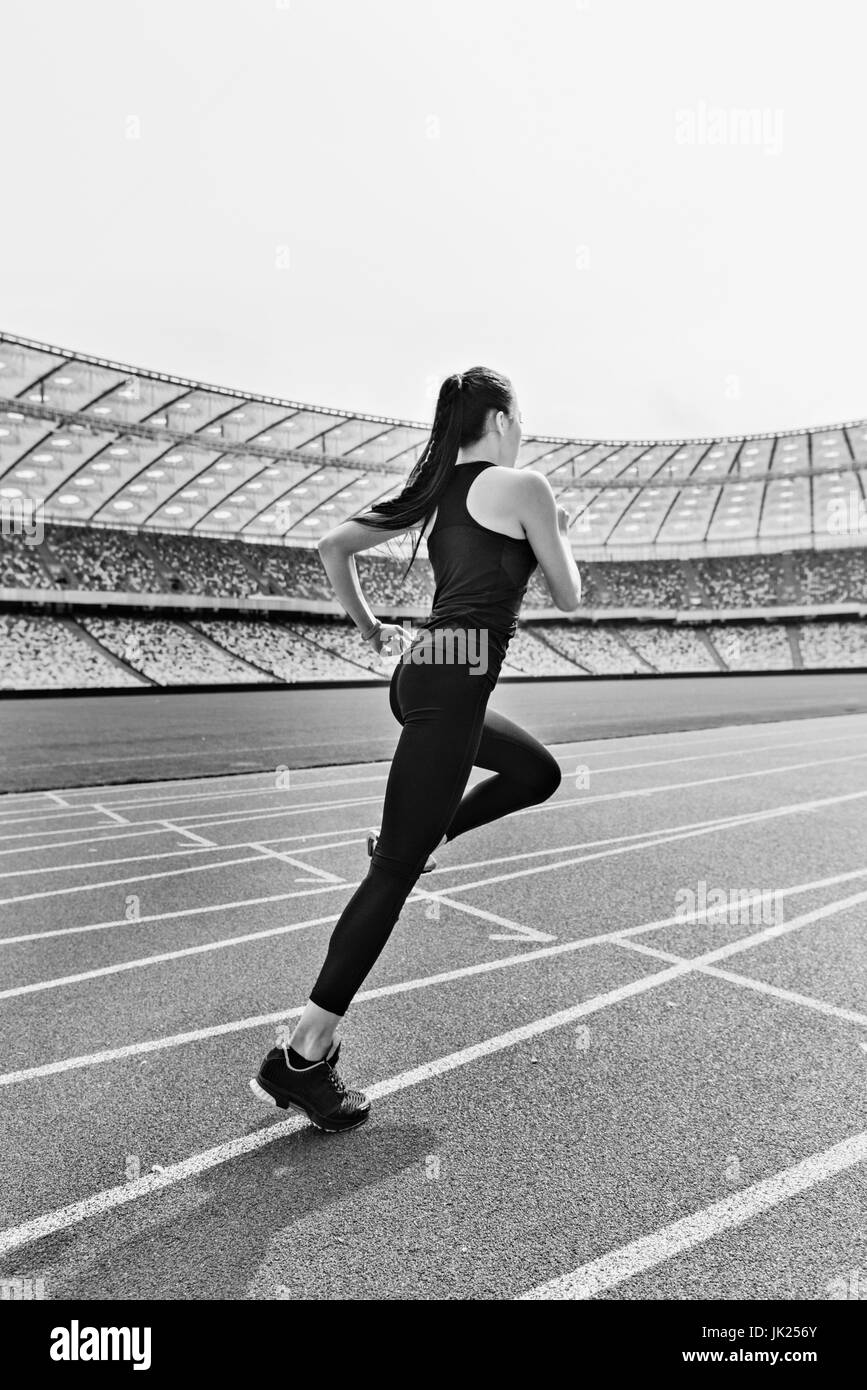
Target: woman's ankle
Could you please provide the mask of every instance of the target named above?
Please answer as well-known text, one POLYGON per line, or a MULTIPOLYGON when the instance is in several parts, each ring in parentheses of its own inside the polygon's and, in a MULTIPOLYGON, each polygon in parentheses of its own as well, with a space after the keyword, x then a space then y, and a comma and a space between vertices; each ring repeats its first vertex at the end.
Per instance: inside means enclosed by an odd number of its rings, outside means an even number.
POLYGON ((333 1033, 328 1036, 317 1034, 296 1034, 291 1038, 289 1046, 299 1055, 310 1061, 318 1061, 323 1059, 331 1050, 333 1043, 333 1033))

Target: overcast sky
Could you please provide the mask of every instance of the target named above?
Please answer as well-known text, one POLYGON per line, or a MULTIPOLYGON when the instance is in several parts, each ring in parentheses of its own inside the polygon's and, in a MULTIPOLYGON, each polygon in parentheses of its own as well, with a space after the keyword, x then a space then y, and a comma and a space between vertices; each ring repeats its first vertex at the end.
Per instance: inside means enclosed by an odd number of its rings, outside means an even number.
POLYGON ((0 327, 11 332, 146 367, 288 398, 429 420, 433 386, 446 373, 483 361, 513 377, 528 432, 612 438, 657 438, 818 425, 867 415, 864 326, 867 322, 864 28, 853 0, 728 0, 725 5, 699 0, 313 0, 5 0, 3 26, 0 327))

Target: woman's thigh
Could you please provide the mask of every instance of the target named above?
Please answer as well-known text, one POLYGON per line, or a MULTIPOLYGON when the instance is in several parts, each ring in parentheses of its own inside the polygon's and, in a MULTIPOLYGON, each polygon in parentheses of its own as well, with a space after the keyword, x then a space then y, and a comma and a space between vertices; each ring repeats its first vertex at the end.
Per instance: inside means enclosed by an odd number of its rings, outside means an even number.
POLYGON ((475 766, 500 773, 515 781, 532 785, 543 779, 548 780, 555 779, 559 784, 560 776, 559 764, 546 747, 530 733, 497 711, 487 708, 475 760, 475 766))
POLYGON ((373 862, 406 876, 415 870, 441 838, 462 796, 476 757, 490 691, 486 681, 474 676, 466 666, 450 665, 413 666, 407 663, 398 672, 391 686, 403 726, 387 780, 380 833, 373 862))

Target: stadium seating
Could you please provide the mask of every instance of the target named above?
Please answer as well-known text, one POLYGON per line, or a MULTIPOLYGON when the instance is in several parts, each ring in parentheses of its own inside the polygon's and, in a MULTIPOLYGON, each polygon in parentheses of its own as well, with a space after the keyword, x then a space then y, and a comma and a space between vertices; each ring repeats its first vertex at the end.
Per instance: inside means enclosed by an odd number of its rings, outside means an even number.
POLYGON ((82 627, 129 666, 159 685, 214 684, 220 683, 270 681, 271 677, 228 652, 220 649, 185 624, 157 619, 119 618, 84 614, 78 619, 82 627))
POLYGON ((794 664, 792 650, 784 627, 779 624, 757 623, 752 625, 740 624, 720 625, 711 629, 709 637, 728 670, 777 670, 790 669, 794 664))
MULTIPOLYGON (((377 657, 348 622, 223 618, 182 621, 155 618, 113 617, 79 612, 74 619, 32 614, 0 614, 0 689, 22 690, 257 683, 325 681, 339 683, 389 679, 396 657, 377 657)), ((503 676, 535 677, 637 674, 686 674, 702 672, 848 668, 867 668, 867 620, 817 620, 791 624, 759 622, 671 624, 661 622, 600 624, 555 622, 520 625, 502 668, 503 676)))
MULTIPOLYGON (((0 536, 0 587, 43 589, 52 585, 105 592, 170 593, 236 598, 260 595, 321 601, 333 600, 333 592, 317 549, 250 543, 202 536, 48 525, 43 545, 29 544, 22 535, 0 536)), ((732 609, 867 601, 867 549, 855 547, 842 550, 696 559, 690 561, 580 562, 584 609, 732 609)), ((420 554, 404 579, 407 555, 362 552, 355 558, 360 581, 373 607, 429 609, 435 589, 429 560, 420 554)), ((544 577, 538 567, 531 577, 524 604, 525 611, 554 608, 544 577)))
POLYGON ((716 609, 769 606, 777 605, 782 601, 780 591, 781 566, 777 557, 755 555, 748 557, 720 557, 712 559, 699 559, 694 562, 697 580, 706 598, 708 607, 716 609))
MULTIPOLYGON (((282 682, 296 682, 320 680, 342 681, 365 679, 364 671, 337 656, 331 651, 302 635, 297 624, 227 619, 213 620, 196 620, 190 625, 235 656, 282 682)), ((312 623, 309 630, 319 630, 312 623)))
POLYGON ((47 550, 67 569, 76 588, 115 592, 157 592, 163 587, 153 560, 138 538, 130 533, 99 529, 50 527, 46 539, 47 550))
POLYGON ((87 639, 72 623, 52 617, 0 614, 0 690, 43 690, 73 688, 91 688, 96 689, 140 687, 144 683, 134 673, 111 661, 110 657, 87 639))
POLYGON ((580 675, 581 671, 563 650, 550 645, 546 639, 547 627, 541 626, 537 629, 524 625, 520 625, 508 648, 504 673, 508 674, 506 667, 518 673, 537 676, 580 675))
POLYGON ((633 651, 622 643, 617 634, 617 629, 585 625, 561 624, 545 624, 545 640, 587 674, 608 675, 647 672, 648 668, 633 651))
POLYGON ((655 672, 670 673, 694 671, 713 671, 719 668, 708 646, 702 639, 701 630, 691 627, 662 626, 658 624, 626 624, 617 626, 617 633, 621 641, 626 642, 655 672))
POLYGON ((50 587, 51 579, 40 558, 40 547, 33 544, 21 533, 0 534, 0 587, 9 588, 37 589, 50 587))
POLYGON ((856 667, 867 668, 867 621, 821 621, 799 624, 798 637, 803 664, 806 669, 856 667))

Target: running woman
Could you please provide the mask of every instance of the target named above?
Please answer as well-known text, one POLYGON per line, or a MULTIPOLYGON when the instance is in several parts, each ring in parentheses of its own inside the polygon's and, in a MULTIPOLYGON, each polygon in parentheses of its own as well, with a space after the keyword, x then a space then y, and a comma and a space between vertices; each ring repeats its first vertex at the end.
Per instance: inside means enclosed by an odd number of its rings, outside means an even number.
POLYGON ((540 565, 557 608, 570 612, 580 604, 581 580, 566 536, 570 520, 542 473, 515 468, 522 436, 521 415, 510 381, 493 370, 478 366, 447 378, 440 389, 431 436, 399 495, 336 527, 319 541, 319 551, 338 600, 376 653, 401 652, 390 682, 390 706, 402 729, 387 780, 380 832, 369 837, 370 868, 333 928, 325 959, 291 1039, 268 1052, 251 1087, 260 1099, 303 1111, 318 1128, 337 1133, 366 1121, 371 1103, 363 1093, 348 1089, 336 1070, 340 1047, 334 1035, 352 1000, 381 953, 420 874, 433 868, 432 851, 458 835, 550 798, 562 781, 558 762, 532 735, 488 707, 532 571, 540 565), (405 651, 401 626, 377 621, 360 588, 353 555, 418 526, 410 567, 425 533, 436 586, 431 613, 405 651), (473 765, 494 774, 465 791, 473 765))

